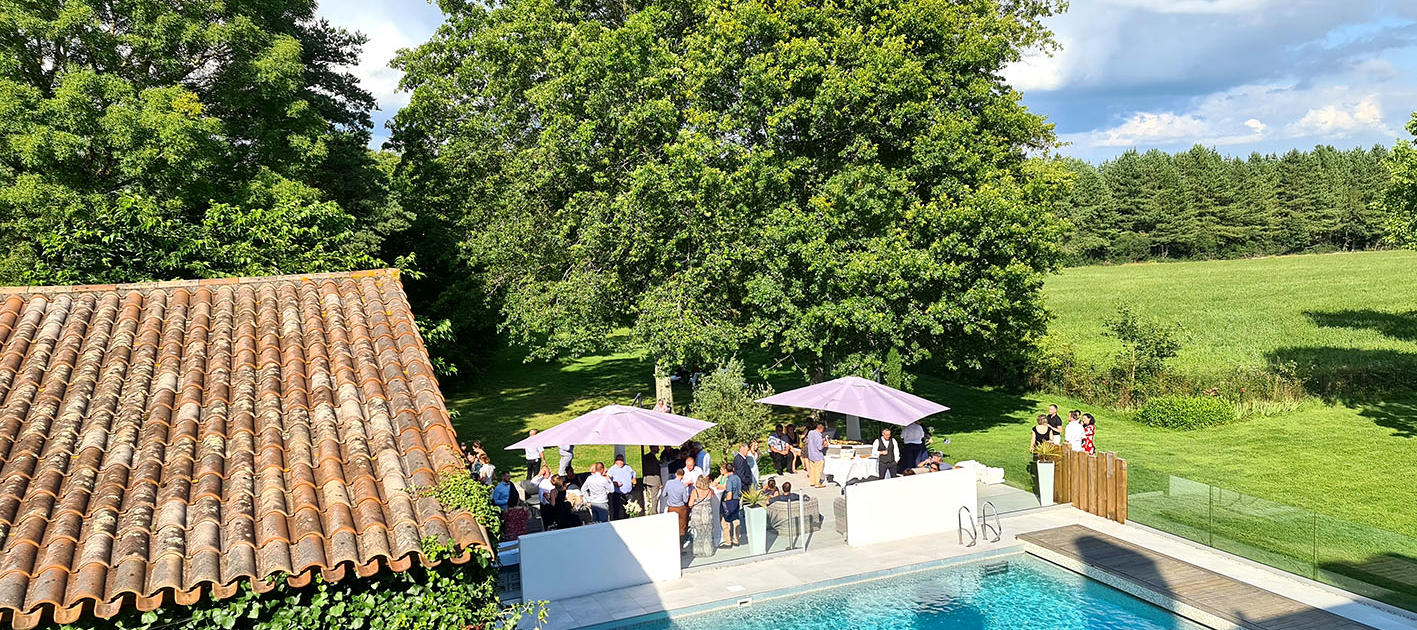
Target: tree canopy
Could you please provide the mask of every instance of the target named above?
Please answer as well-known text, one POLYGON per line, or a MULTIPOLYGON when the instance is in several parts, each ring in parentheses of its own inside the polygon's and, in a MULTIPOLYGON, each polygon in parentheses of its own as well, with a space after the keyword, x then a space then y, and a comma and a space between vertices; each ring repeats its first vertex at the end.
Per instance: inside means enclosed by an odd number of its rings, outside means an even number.
POLYGON ((392 144, 404 154, 397 183, 403 205, 418 214, 437 212, 463 243, 464 265, 499 301, 504 329, 540 357, 601 351, 622 327, 663 366, 713 361, 755 344, 817 376, 878 366, 893 347, 911 364, 931 357, 951 365, 979 365, 1018 353, 1045 327, 1041 277, 1059 264, 1059 226, 1047 209, 1064 175, 1059 168, 1027 157, 1055 146, 1051 126, 1022 106, 999 72, 1024 51, 1053 45, 1040 21, 1061 8, 1054 0, 956 2, 940 0, 554 2, 513 0, 497 3, 443 2, 447 20, 431 40, 397 59, 413 98, 395 118, 392 144))
MULTIPOLYGON (((1385 164, 1391 180, 1381 199, 1381 207, 1387 212, 1389 240, 1396 245, 1410 249, 1417 249, 1417 152, 1410 140, 1399 140, 1385 164)), ((1410 134, 1417 136, 1417 113, 1414 113, 1406 128, 1410 134)))
POLYGON ((315 1, 270 3, 236 0, 155 3, 138 0, 0 0, 0 236, 8 245, 0 264, 0 281, 11 283, 113 282, 182 277, 346 269, 376 263, 379 216, 387 211, 381 175, 368 149, 373 99, 341 66, 354 61, 363 38, 314 19, 315 1))

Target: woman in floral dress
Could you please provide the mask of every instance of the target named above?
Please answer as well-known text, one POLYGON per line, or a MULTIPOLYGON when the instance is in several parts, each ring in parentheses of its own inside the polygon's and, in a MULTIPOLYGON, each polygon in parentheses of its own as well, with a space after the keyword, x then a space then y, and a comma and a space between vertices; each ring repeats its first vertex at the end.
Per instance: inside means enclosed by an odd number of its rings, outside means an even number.
POLYGON ((1083 414, 1084 436, 1082 442, 1083 451, 1090 455, 1095 454, 1095 446, 1094 442, 1095 430, 1095 420, 1091 413, 1083 414))

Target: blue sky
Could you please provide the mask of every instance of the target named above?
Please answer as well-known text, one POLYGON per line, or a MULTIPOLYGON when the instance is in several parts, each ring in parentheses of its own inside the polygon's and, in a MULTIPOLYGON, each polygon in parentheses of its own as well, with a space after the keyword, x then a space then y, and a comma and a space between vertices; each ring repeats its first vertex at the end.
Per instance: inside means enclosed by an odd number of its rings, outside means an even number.
MULTIPOLYGON (((1096 162, 1131 148, 1183 150, 1198 142, 1238 156, 1254 151, 1271 152, 1329 144, 1343 148, 1393 143, 1417 105, 1417 0, 1073 0, 1070 11, 1049 21, 1063 48, 1051 56, 1033 55, 1005 72, 1031 109, 1050 118, 1066 145, 1061 152, 1096 162)), ((375 146, 388 136, 383 122, 408 101, 397 89, 398 74, 386 65, 399 48, 417 45, 432 33, 442 19, 437 8, 421 0, 343 0, 322 5, 321 14, 336 24, 364 32, 371 39, 355 72, 381 103, 376 115, 375 146)))

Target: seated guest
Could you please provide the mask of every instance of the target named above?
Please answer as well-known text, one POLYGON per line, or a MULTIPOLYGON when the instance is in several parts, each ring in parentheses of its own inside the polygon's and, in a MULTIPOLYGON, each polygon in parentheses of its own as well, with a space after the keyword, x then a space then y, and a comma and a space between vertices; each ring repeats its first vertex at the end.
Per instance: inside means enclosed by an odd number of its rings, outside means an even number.
POLYGON ((764 496, 770 499, 773 497, 777 496, 781 493, 779 489, 775 478, 770 478, 766 483, 763 489, 764 496))
POLYGON ((681 538, 687 534, 689 517, 689 509, 688 504, 690 496, 689 486, 684 483, 684 471, 680 468, 664 486, 664 500, 667 511, 674 513, 678 516, 679 524, 679 534, 681 538))
POLYGON ((792 492, 792 486, 791 482, 784 482, 781 486, 781 490, 778 495, 769 500, 769 503, 772 503, 782 501, 793 501, 801 499, 798 495, 792 492))
POLYGON ((788 474, 791 469, 791 463, 792 455, 787 442, 783 437, 784 427, 778 424, 767 440, 771 458, 777 470, 778 474, 788 474))
POLYGON ((931 472, 937 472, 943 470, 948 470, 953 468, 953 466, 942 461, 943 454, 939 451, 934 451, 928 460, 921 465, 926 468, 931 472))

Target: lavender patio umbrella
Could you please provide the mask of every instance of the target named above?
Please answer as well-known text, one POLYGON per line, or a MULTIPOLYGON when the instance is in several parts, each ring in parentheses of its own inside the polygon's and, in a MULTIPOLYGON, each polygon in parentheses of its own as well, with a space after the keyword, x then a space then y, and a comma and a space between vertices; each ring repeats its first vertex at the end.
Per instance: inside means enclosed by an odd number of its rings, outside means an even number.
POLYGON ((679 445, 715 424, 683 416, 622 405, 610 405, 577 417, 506 447, 507 450, 578 445, 612 445, 629 444, 652 445, 679 445))
POLYGON ((761 403, 829 411, 904 426, 930 415, 950 409, 925 399, 864 378, 848 376, 829 381, 785 392, 757 400, 761 403))

